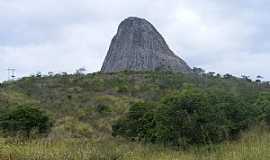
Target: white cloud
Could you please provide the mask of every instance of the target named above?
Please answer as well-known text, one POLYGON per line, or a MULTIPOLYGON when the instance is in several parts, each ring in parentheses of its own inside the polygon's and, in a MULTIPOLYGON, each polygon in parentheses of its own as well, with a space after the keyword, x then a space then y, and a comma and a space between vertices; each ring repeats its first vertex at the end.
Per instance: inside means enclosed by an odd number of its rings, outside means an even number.
POLYGON ((266 68, 270 66, 267 61, 270 57, 268 50, 270 41, 267 30, 270 26, 266 20, 269 10, 263 3, 256 3, 256 5, 250 1, 221 1, 207 0, 203 1, 187 0, 171 0, 167 1, 161 0, 154 1, 146 0, 116 0, 112 1, 102 0, 41 0, 37 1, 31 0, 2 0, 0 3, 0 81, 6 79, 6 68, 11 67, 16 68, 18 76, 24 76, 39 71, 46 72, 50 71, 59 72, 65 71, 72 72, 78 67, 85 66, 89 72, 99 71, 107 51, 111 39, 115 32, 120 21, 129 16, 137 16, 146 18, 151 21, 165 38, 170 46, 179 56, 184 58, 191 66, 196 66, 203 67, 210 71, 225 73, 231 73, 236 75, 247 74, 254 76, 258 74, 262 74, 270 81, 270 73, 266 68))

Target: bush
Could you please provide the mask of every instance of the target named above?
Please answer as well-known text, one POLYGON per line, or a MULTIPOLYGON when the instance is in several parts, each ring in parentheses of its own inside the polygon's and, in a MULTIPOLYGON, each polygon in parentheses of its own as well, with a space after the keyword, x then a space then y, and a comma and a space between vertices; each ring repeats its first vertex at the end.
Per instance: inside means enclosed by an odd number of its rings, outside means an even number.
POLYGON ((219 90, 210 90, 209 89, 208 94, 209 105, 213 106, 217 111, 218 109, 217 115, 224 114, 227 120, 229 120, 229 138, 233 139, 238 138, 239 133, 244 130, 248 129, 259 121, 259 114, 261 110, 260 107, 258 107, 251 103, 247 102, 241 97, 225 91, 219 90))
POLYGON ((117 92, 120 93, 127 93, 128 91, 128 86, 126 85, 119 85, 121 86, 117 87, 117 92))
POLYGON ((150 129, 154 127, 151 123, 152 121, 153 123, 154 104, 139 102, 140 103, 136 103, 131 106, 129 112, 124 119, 120 119, 117 123, 112 126, 113 132, 113 136, 121 135, 128 138, 133 140, 137 139, 138 140, 151 141, 151 137, 150 129))
POLYGON ((250 104, 246 104, 241 98, 234 95, 223 92, 214 92, 217 94, 214 94, 210 91, 206 91, 190 86, 186 86, 181 92, 174 95, 165 97, 159 104, 139 103, 131 106, 128 114, 113 125, 113 135, 116 136, 118 135, 141 141, 155 143, 162 143, 168 145, 187 146, 185 145, 219 143, 227 139, 232 139, 237 137, 240 132, 248 128, 252 123, 256 122, 259 111, 250 104))
POLYGON ((43 111, 42 112, 39 108, 27 106, 17 106, 6 110, 5 113, 2 114, 0 118, 0 128, 3 132, 5 134, 10 136, 14 136, 19 134, 23 136, 25 136, 29 138, 31 133, 32 132, 36 131, 38 135, 39 134, 44 134, 48 133, 52 125, 48 115, 43 111))
POLYGON ((259 113, 261 120, 265 121, 269 126, 270 124, 270 93, 266 92, 262 92, 264 93, 261 93, 257 99, 256 103, 254 104, 258 107, 259 107, 261 112, 259 113))
POLYGON ((184 89, 180 94, 171 97, 167 97, 162 103, 166 106, 167 114, 172 119, 168 122, 173 126, 175 137, 174 144, 178 144, 179 139, 185 139, 185 142, 189 144, 212 143, 220 142, 226 138, 226 134, 227 130, 228 122, 223 112, 222 113, 213 106, 209 104, 208 98, 206 93, 199 89, 189 88, 191 89, 184 89))
POLYGON ((98 104, 95 109, 97 111, 95 112, 102 113, 107 113, 111 112, 110 107, 104 104, 98 104))

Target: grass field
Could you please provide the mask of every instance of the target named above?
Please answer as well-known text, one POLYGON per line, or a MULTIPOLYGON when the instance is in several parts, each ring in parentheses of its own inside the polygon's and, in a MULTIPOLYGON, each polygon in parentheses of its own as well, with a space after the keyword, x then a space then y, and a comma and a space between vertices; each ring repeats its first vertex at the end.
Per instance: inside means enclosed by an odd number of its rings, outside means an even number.
POLYGON ((183 151, 171 148, 167 148, 155 145, 147 145, 117 140, 96 141, 88 139, 67 139, 59 140, 41 139, 23 142, 15 142, 15 139, 1 139, 0 144, 0 159, 3 160, 119 160, 144 160, 142 159, 151 160, 270 160, 270 132, 260 128, 256 128, 241 136, 243 137, 237 141, 227 142, 218 145, 199 147, 192 147, 185 151, 183 151))

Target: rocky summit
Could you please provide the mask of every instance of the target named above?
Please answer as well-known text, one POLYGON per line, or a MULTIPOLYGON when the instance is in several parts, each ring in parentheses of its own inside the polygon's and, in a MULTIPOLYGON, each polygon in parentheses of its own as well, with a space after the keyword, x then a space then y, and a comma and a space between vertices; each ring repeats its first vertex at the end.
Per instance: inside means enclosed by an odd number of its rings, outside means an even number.
POLYGON ((101 71, 106 73, 124 71, 153 71, 157 70, 164 71, 180 72, 187 73, 191 71, 190 67, 180 58, 173 53, 170 49, 161 35, 155 28, 152 24, 147 21, 147 20, 135 17, 131 17, 126 19, 119 25, 117 33, 113 38, 108 52, 102 67, 101 71))

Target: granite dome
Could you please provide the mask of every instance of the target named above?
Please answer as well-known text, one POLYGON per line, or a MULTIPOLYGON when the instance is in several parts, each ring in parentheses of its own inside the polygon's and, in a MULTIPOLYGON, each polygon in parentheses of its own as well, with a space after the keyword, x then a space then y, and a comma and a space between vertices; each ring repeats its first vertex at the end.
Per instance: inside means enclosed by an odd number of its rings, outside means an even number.
POLYGON ((109 73, 112 72, 117 72, 126 70, 133 71, 147 71, 162 70, 176 72, 182 72, 186 73, 191 71, 190 67, 180 58, 173 53, 168 46, 166 42, 159 32, 155 28, 151 23, 144 19, 135 17, 130 17, 121 22, 118 28, 117 34, 113 38, 108 52, 102 67, 101 72, 109 73))

